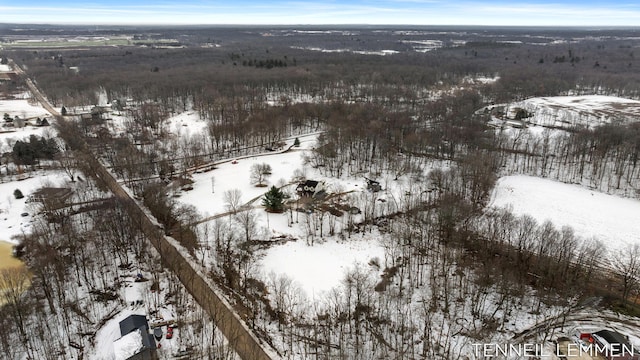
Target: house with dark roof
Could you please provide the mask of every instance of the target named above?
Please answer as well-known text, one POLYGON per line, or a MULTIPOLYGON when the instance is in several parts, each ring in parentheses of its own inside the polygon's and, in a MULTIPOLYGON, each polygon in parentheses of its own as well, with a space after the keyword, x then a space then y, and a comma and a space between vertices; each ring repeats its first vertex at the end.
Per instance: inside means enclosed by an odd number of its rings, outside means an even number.
POLYGON ((325 191, 326 187, 324 182, 322 181, 306 180, 305 182, 299 183, 296 189, 297 194, 302 197, 311 197, 315 196, 321 192, 325 191))
POLYGON ((149 325, 146 316, 133 314, 119 322, 121 338, 113 342, 114 350, 115 360, 157 360, 155 337, 149 333, 149 325))

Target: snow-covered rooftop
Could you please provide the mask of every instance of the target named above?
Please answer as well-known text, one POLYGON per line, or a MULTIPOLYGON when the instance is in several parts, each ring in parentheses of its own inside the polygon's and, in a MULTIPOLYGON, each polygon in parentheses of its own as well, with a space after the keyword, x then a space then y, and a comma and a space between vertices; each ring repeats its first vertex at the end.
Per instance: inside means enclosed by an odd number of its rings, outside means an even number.
POLYGON ((117 340, 113 344, 114 350, 115 360, 126 360, 138 353, 142 351, 144 347, 142 342, 142 338, 143 334, 141 333, 140 328, 124 336, 117 340))

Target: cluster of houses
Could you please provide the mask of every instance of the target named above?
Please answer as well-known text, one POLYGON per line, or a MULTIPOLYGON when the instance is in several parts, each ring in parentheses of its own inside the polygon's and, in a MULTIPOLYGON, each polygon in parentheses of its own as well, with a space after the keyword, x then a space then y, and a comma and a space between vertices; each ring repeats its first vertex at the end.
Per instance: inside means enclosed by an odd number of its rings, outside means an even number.
POLYGON ((46 117, 44 118, 36 117, 38 118, 22 118, 17 115, 12 117, 6 112, 3 117, 3 122, 2 126, 6 128, 21 128, 27 126, 25 125, 30 125, 38 127, 48 126, 50 125, 49 121, 46 117))

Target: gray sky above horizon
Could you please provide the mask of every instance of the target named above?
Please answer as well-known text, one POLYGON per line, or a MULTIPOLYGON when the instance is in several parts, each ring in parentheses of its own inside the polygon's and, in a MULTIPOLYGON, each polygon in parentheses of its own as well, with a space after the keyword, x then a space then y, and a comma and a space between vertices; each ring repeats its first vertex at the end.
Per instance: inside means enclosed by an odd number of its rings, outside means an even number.
POLYGON ((83 1, 75 0, 14 2, 0 0, 0 23, 73 24, 181 25, 186 24, 221 25, 234 24, 269 25, 309 24, 434 25, 486 25, 509 26, 640 26, 640 3, 630 2, 558 0, 530 1, 516 0, 466 1, 414 0, 391 0, 365 1, 359 0, 337 1, 275 1, 263 2, 248 0, 228 1, 193 0, 177 1, 143 1, 103 0, 83 1))

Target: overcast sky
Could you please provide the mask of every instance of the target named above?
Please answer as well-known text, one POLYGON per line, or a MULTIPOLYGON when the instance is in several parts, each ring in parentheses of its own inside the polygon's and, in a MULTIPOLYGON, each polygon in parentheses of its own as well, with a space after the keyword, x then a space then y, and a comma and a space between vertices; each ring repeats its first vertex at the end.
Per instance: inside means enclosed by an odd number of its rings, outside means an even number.
POLYGON ((380 0, 366 1, 362 0, 286 1, 209 0, 157 1, 89 0, 0 0, 0 23, 98 24, 319 24, 464 25, 553 26, 640 26, 640 1, 545 0, 541 1, 505 0, 481 1, 409 0, 380 0))

